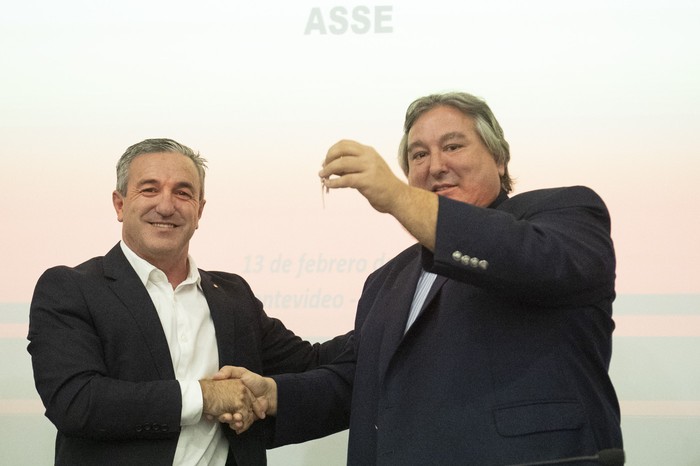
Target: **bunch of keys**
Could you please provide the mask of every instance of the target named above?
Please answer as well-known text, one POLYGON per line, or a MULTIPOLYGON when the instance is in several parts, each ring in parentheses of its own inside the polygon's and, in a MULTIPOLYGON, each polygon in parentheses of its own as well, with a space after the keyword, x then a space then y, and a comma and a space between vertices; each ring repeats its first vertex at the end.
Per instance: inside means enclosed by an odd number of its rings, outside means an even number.
POLYGON ((329 178, 320 178, 321 184, 321 190, 322 206, 324 210, 325 208, 325 194, 329 192, 329 188, 326 186, 326 182, 329 178))

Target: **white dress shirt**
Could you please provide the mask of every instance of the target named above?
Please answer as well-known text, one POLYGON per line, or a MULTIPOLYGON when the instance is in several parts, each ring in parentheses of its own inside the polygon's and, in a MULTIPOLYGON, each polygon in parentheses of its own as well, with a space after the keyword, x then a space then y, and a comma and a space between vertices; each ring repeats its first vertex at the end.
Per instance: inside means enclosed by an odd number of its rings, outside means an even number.
POLYGON ((174 289, 163 272, 138 256, 122 241, 121 247, 126 257, 143 283, 157 311, 168 343, 175 375, 180 385, 182 396, 181 429, 173 462, 173 466, 225 466, 228 453, 228 443, 218 422, 211 422, 202 417, 203 403, 201 388, 198 380, 209 377, 219 369, 219 359, 215 331, 206 299, 201 288, 199 272, 192 258, 188 256, 189 271, 187 278, 174 289))
POLYGON ((406 333, 415 321, 420 313, 429 292, 437 276, 436 274, 422 270, 416 288, 404 333, 406 333))

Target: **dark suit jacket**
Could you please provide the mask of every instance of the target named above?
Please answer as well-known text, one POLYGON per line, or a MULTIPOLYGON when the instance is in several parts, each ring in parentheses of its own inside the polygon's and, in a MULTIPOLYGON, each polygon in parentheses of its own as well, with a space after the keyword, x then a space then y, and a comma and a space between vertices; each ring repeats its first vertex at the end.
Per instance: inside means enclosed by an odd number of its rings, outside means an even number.
POLYGON ((612 303, 614 296, 615 261, 608 212, 601 199, 588 188, 576 187, 534 191, 509 198, 503 194, 488 210, 440 197, 435 254, 416 245, 404 251, 368 278, 359 301, 352 344, 334 365, 303 374, 277 376, 279 408, 275 441, 280 445, 325 435, 325 429, 350 421, 348 465, 502 465, 594 454, 602 449, 622 446, 617 398, 607 372, 611 355, 612 303), (416 321, 404 336, 404 330, 421 267, 439 274, 416 321))
MULTIPOLYGON (((117 244, 106 256, 92 259, 74 268, 58 267, 47 270, 39 280, 31 303, 28 350, 31 354, 36 386, 46 408, 46 416, 57 426, 56 465, 171 465, 180 431, 181 393, 175 377, 168 345, 154 306, 145 288, 117 244)), ((324 345, 312 345, 298 338, 278 320, 268 317, 244 280, 235 274, 200 271, 202 288, 210 309, 216 333, 220 364, 243 366, 257 372, 268 374, 303 371, 333 357, 342 338, 324 345)), ((230 443, 229 464, 244 465, 266 465, 265 442, 269 435, 271 421, 257 423, 245 434, 237 436, 226 426, 225 431, 230 443)))

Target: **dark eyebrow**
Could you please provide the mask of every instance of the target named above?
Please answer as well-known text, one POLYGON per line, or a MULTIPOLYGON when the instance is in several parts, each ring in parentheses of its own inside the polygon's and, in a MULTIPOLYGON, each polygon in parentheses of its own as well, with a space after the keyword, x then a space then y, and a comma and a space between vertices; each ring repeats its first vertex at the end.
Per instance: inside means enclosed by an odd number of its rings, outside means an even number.
POLYGON ((460 140, 465 140, 467 139, 465 135, 463 133, 459 132, 449 132, 451 133, 447 133, 440 137, 440 143, 443 144, 448 141, 455 140, 455 139, 460 140))
POLYGON ((153 179, 144 179, 136 182, 136 188, 141 187, 145 185, 152 184, 156 185, 158 184, 157 180, 153 179))
POLYGON ((425 147, 425 145, 420 141, 416 141, 407 146, 406 152, 409 153, 414 149, 417 147, 425 147))
MULTIPOLYGON (((467 140, 466 135, 460 132, 451 132, 445 134, 441 136, 439 140, 440 144, 443 144, 449 141, 454 140, 467 140)), ((424 147, 426 146, 423 142, 419 141, 415 141, 407 146, 407 154, 417 147, 424 147)))
POLYGON ((186 188, 192 191, 193 193, 196 192, 194 185, 192 183, 184 181, 180 182, 175 185, 175 189, 186 188))
MULTIPOLYGON (((175 184, 175 189, 179 189, 186 188, 190 190, 194 193, 196 192, 194 185, 191 183, 186 181, 182 181, 175 184)), ((157 179, 145 179, 137 182, 136 187, 139 188, 145 185, 160 185, 157 179)))

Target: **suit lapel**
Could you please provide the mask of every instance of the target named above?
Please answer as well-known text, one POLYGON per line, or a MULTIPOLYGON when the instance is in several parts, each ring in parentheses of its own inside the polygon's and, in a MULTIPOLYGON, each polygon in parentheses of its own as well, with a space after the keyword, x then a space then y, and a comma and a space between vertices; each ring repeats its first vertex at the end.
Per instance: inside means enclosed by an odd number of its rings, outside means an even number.
POLYGON ((227 299, 226 294, 221 286, 217 284, 207 272, 200 269, 201 286, 209 307, 216 334, 217 344, 219 355, 219 366, 223 365, 225 360, 229 362, 234 360, 235 348, 235 319, 236 313, 226 312, 227 308, 231 308, 231 301, 227 299))
POLYGON ((159 375, 163 379, 174 379, 175 375, 167 341, 158 314, 146 289, 122 252, 121 248, 118 243, 104 258, 104 274, 109 286, 117 297, 119 298, 136 322, 149 349, 159 375))
POLYGON ((380 345, 379 366, 381 377, 385 374, 390 362, 402 340, 415 290, 421 270, 420 251, 420 245, 413 246, 413 252, 405 265, 399 266, 393 277, 388 277, 387 282, 394 283, 389 293, 385 294, 382 302, 377 304, 385 309, 381 312, 384 330, 380 345))
MULTIPOLYGON (((380 375, 384 377, 397 350, 408 334, 405 330, 413 299, 422 268, 421 255, 421 248, 417 247, 415 256, 396 274, 395 278, 390 278, 394 283, 391 294, 387 297, 396 303, 392 307, 389 303, 389 312, 386 317, 386 330, 380 346, 380 375)), ((443 285, 448 281, 447 277, 437 275, 421 308, 420 312, 412 326, 409 332, 418 331, 418 323, 423 319, 427 309, 437 297, 443 285)))

